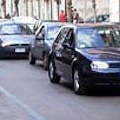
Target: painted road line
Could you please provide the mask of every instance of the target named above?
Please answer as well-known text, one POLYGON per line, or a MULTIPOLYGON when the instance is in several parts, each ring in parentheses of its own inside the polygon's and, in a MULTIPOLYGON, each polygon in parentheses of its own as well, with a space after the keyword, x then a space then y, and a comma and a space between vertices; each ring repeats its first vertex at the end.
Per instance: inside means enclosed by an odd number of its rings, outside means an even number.
POLYGON ((23 111, 25 111, 30 115, 32 115, 30 116, 34 118, 34 120, 45 120, 45 117, 44 119, 43 115, 40 114, 35 112, 35 111, 21 100, 15 96, 15 95, 11 93, 1 86, 0 87, 0 91, 12 100, 23 109, 25 110, 23 111))

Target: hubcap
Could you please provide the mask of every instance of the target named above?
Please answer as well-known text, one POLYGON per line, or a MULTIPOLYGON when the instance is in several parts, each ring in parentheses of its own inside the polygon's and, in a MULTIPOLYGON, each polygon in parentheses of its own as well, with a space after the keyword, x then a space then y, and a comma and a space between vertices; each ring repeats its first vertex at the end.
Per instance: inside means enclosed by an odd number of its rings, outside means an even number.
POLYGON ((49 65, 50 71, 49 69, 50 74, 50 78, 53 79, 54 75, 54 67, 52 62, 50 62, 50 67, 49 65))
POLYGON ((80 80, 79 79, 79 75, 77 69, 74 73, 74 87, 75 91, 78 91, 80 86, 79 82, 80 80))

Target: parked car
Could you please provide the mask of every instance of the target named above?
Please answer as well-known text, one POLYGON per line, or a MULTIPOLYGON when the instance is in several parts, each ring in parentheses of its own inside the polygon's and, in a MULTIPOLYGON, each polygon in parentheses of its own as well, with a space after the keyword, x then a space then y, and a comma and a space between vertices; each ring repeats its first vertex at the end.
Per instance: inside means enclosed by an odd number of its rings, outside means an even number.
POLYGON ((29 27, 25 24, 18 23, 11 21, 8 21, 0 23, 0 58, 8 57, 23 56, 27 56, 29 52, 29 45, 33 38, 34 38, 34 34, 33 36, 32 32, 29 27))
POLYGON ((37 20, 34 25, 33 29, 34 33, 36 32, 39 27, 40 27, 43 22, 60 22, 57 20, 37 20))
POLYGON ((71 81, 72 81, 74 88, 75 93, 78 94, 84 94, 94 86, 101 85, 120 85, 120 29, 118 25, 108 25, 104 24, 98 25, 100 24, 92 25, 87 25, 83 24, 85 25, 73 25, 65 26, 60 29, 59 33, 54 42, 53 45, 51 52, 49 56, 49 76, 51 83, 58 83, 60 82, 60 78, 63 77, 71 81))
POLYGON ((44 22, 46 23, 43 23, 39 29, 37 30, 36 35, 36 39, 33 41, 32 42, 30 47, 29 58, 29 63, 33 65, 34 65, 36 60, 38 59, 39 60, 43 60, 43 68, 46 69, 48 68, 48 54, 52 46, 54 39, 54 38, 56 35, 56 34, 62 25, 61 23, 48 22, 44 22))
MULTIPOLYGON (((100 16, 99 14, 96 18, 96 22, 108 22, 109 20, 109 16, 110 18, 109 14, 101 14, 100 16)), ((91 17, 86 20, 87 23, 94 23, 95 19, 94 21, 94 16, 91 17)))
POLYGON ((14 20, 15 22, 24 23, 22 24, 27 24, 32 31, 33 31, 33 29, 34 25, 37 20, 32 17, 18 16, 20 17, 13 17, 12 20, 14 20))

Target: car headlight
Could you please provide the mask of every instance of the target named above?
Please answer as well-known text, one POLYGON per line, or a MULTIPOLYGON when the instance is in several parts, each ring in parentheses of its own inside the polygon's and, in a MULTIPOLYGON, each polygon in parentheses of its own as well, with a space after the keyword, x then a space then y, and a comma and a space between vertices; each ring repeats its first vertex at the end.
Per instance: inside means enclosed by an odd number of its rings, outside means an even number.
POLYGON ((1 44, 2 48, 3 47, 7 46, 7 44, 3 42, 1 44))
POLYGON ((101 61, 93 61, 91 64, 91 68, 94 69, 108 69, 109 68, 109 64, 105 62, 101 61))
POLYGON ((2 42, 1 45, 3 47, 8 46, 12 43, 10 42, 2 42))

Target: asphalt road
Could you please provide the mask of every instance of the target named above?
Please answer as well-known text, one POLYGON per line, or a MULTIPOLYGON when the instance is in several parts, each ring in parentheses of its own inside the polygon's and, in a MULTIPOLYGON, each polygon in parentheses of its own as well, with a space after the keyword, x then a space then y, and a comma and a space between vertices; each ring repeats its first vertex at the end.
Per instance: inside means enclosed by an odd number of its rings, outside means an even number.
MULTIPOLYGON (((75 95, 73 91, 70 83, 65 80, 62 79, 61 83, 57 85, 58 84, 54 85, 50 83, 48 77, 48 73, 42 69, 41 65, 37 64, 36 66, 30 66, 27 60, 1 60, 0 63, 0 96, 5 96, 7 100, 3 102, 5 102, 10 101, 12 105, 13 104, 17 106, 18 107, 13 107, 14 111, 16 110, 22 114, 22 116, 25 116, 25 120, 119 120, 120 118, 120 89, 116 90, 112 89, 112 90, 100 90, 91 95, 87 95, 81 96, 75 95)), ((14 120, 18 120, 21 118, 17 118, 14 120)), ((0 106, 0 111, 2 111, 2 109, 0 106)), ((8 105, 8 110, 10 106, 8 105)), ((15 111, 14 114, 16 114, 15 111)))

